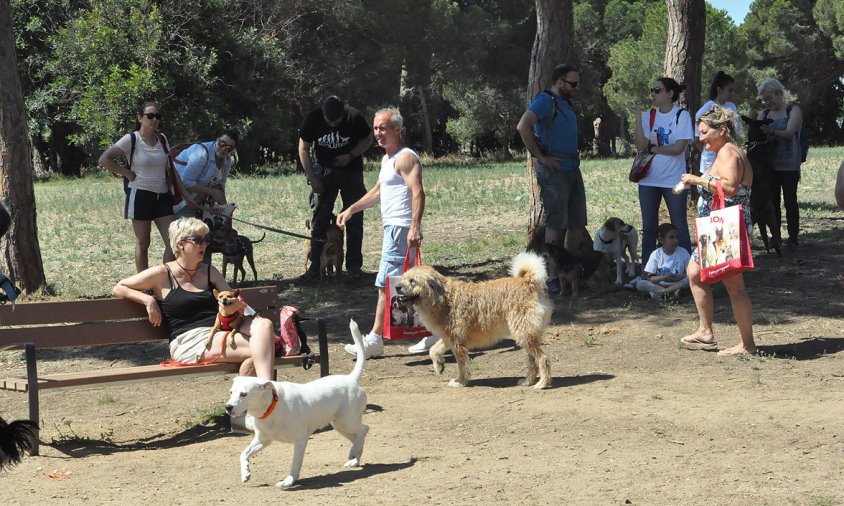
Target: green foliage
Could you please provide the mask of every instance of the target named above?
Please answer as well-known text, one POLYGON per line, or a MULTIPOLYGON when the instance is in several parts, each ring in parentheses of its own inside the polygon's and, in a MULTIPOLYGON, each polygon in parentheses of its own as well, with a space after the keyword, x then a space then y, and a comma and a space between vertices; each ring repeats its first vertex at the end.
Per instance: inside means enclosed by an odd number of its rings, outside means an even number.
POLYGON ((844 3, 839 0, 817 0, 813 10, 813 16, 816 21, 819 28, 826 36, 830 38, 837 57, 844 60, 844 3))

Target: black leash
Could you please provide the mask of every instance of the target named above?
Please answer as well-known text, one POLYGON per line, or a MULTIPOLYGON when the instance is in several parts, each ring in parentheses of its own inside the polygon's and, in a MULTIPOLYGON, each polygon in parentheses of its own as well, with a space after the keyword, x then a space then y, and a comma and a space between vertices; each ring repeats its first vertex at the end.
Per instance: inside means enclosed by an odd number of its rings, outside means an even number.
POLYGON ((224 213, 211 209, 207 209, 210 213, 224 216, 233 220, 239 222, 261 229, 270 231, 297 238, 318 242, 327 242, 327 239, 316 238, 312 238, 308 236, 271 227, 254 223, 241 219, 226 215, 224 213))
POLYGON ((274 232, 293 237, 318 242, 327 242, 327 239, 313 238, 300 234, 286 231, 279 229, 267 226, 254 223, 244 220, 237 218, 231 217, 232 220, 246 224, 257 228, 274 232))

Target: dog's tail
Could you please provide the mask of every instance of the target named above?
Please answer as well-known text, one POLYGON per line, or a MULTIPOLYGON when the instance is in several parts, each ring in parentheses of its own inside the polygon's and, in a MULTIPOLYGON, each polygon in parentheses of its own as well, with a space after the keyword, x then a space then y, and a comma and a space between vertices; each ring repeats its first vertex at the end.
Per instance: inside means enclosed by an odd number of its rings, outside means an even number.
POLYGON ((355 381, 359 383, 364 367, 364 363, 366 358, 362 335, 361 335, 358 324, 351 318, 349 326, 357 351, 356 364, 349 376, 355 379, 355 381))
POLYGON ((37 424, 29 420, 18 420, 7 424, 1 417, 0 420, 0 470, 6 467, 10 467, 21 462, 24 453, 31 453, 37 444, 37 424))
POLYGON ((258 243, 262 241, 263 241, 266 236, 266 232, 263 232, 262 238, 255 240, 250 241, 254 244, 258 243))
POLYGON ((514 277, 523 279, 529 283, 536 284, 543 287, 547 279, 547 271, 545 261, 541 256, 531 252, 524 252, 516 256, 513 261, 510 274, 514 277))

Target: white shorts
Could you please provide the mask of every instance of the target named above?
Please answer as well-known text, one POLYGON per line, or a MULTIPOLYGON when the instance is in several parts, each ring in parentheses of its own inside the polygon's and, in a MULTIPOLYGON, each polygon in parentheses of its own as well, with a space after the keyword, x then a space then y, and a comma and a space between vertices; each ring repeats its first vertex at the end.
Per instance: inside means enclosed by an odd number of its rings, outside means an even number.
MULTIPOLYGON (((207 338, 211 331, 211 327, 199 327, 194 329, 184 332, 171 341, 169 347, 172 360, 184 363, 197 363, 201 361, 203 353, 206 353, 205 360, 210 360, 221 354, 219 349, 206 350, 205 343, 207 338)), ((216 333, 225 335, 228 331, 219 331, 216 333)))

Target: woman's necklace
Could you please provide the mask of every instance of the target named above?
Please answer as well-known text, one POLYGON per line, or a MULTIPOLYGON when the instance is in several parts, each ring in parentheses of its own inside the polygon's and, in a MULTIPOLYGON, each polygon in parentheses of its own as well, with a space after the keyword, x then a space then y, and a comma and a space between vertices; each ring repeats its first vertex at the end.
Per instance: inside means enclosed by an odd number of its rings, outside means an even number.
POLYGON ((183 266, 176 260, 177 265, 189 276, 189 280, 192 282, 194 277, 197 273, 199 268, 198 264, 197 267, 193 269, 188 269, 183 266))

